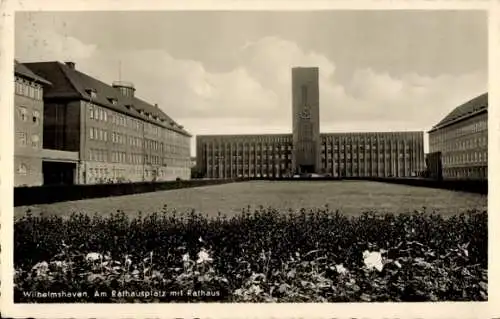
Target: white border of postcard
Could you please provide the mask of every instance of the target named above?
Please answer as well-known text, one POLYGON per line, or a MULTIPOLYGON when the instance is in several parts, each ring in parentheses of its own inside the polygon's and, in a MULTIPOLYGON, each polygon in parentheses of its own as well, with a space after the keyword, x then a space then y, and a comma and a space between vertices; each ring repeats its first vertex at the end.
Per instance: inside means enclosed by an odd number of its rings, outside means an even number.
POLYGON ((370 1, 358 0, 321 1, 285 0, 256 1, 250 0, 234 1, 216 0, 183 1, 81 0, 0 0, 0 101, 2 116, 0 116, 1 155, 0 204, 2 245, 1 250, 1 311, 4 317, 67 318, 90 318, 154 317, 181 318, 195 317, 254 318, 284 317, 377 318, 487 318, 500 317, 500 307, 495 305, 495 301, 500 301, 499 294, 499 276, 498 242, 500 223, 497 211, 500 207, 499 178, 500 140, 498 136, 500 121, 498 106, 500 99, 500 0, 455 1, 451 0, 374 0, 370 1), (13 186, 13 107, 13 88, 11 75, 13 71, 14 11, 36 11, 135 10, 313 10, 335 9, 373 9, 468 10, 475 9, 489 11, 489 196, 488 200, 489 224, 489 301, 480 303, 392 303, 318 304, 112 304, 13 304, 13 251, 13 186))

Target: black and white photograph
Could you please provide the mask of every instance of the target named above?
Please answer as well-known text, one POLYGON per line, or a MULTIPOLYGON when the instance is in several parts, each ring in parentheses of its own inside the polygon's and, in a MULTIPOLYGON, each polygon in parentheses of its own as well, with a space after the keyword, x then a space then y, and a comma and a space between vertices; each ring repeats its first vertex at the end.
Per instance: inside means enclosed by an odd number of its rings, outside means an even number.
POLYGON ((14 16, 13 103, 13 300, 15 304, 219 303, 379 303, 488 301, 488 10, 305 10, 17 11, 14 16))

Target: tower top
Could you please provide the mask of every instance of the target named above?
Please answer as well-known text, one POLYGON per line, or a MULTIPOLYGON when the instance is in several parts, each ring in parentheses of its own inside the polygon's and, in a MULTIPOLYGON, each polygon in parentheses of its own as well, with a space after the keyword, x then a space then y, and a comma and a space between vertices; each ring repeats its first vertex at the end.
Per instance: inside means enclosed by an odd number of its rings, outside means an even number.
POLYGON ((305 70, 318 71, 319 69, 319 67, 310 67, 299 66, 295 67, 292 67, 292 70, 305 70))

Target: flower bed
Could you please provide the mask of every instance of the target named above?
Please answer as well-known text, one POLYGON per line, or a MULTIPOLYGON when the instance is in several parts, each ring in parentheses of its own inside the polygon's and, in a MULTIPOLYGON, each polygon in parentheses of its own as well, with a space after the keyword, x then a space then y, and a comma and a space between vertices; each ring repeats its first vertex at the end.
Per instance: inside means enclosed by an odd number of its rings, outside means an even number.
POLYGON ((230 219, 223 216, 210 219, 194 212, 184 215, 167 210, 131 220, 122 212, 106 218, 75 214, 68 218, 27 216, 15 222, 15 301, 20 302, 61 302, 61 297, 66 302, 197 302, 202 301, 253 302, 307 302, 487 300, 487 212, 474 212, 446 218, 434 213, 416 212, 401 215, 366 213, 359 217, 347 217, 326 207, 312 211, 280 212, 271 208, 246 209, 238 216, 230 219), (35 297, 37 292, 47 295, 35 297))

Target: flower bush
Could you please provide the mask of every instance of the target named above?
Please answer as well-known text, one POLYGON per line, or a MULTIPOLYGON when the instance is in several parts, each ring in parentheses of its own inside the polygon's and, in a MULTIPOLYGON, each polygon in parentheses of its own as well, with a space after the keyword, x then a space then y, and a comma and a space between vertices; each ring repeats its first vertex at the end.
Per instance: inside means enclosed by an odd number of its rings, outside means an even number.
POLYGON ((62 302, 57 298, 36 299, 25 292, 48 291, 86 291, 86 297, 73 297, 68 302, 198 302, 202 301, 253 302, 452 301, 487 300, 487 213, 475 211, 447 218, 426 211, 403 214, 378 214, 370 211, 358 217, 348 217, 328 208, 283 212, 272 208, 244 209, 237 217, 227 218, 220 214, 213 219, 194 212, 182 214, 165 207, 162 211, 129 219, 123 211, 106 218, 73 213, 69 218, 27 215, 14 223, 15 295, 16 302, 62 302))

